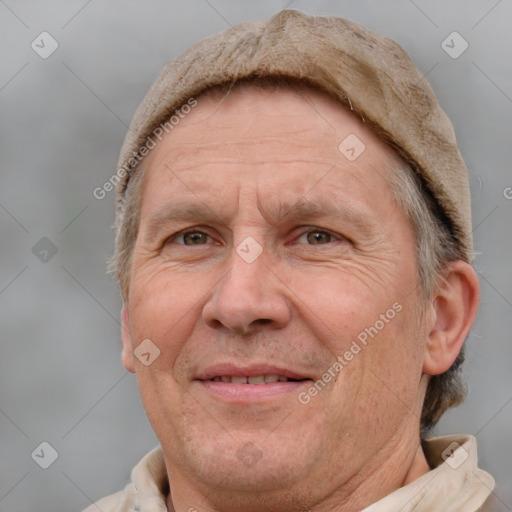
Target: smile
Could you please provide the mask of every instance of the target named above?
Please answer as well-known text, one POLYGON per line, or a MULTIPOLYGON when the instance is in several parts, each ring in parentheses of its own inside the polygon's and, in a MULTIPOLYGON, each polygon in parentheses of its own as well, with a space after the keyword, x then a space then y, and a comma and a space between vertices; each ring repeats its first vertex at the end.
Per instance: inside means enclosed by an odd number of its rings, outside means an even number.
POLYGON ((250 377, 242 376, 237 376, 223 375, 221 376, 216 376, 208 381, 213 382, 218 382, 238 384, 266 384, 278 382, 297 382, 308 379, 294 379, 281 375, 268 375, 248 376, 250 377))

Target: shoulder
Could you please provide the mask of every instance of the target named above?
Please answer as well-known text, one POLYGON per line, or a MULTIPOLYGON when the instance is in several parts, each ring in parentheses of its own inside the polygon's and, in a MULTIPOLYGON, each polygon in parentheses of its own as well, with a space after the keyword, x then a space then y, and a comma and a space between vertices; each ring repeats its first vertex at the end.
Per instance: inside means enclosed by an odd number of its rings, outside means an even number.
POLYGON ((163 453, 161 447, 157 447, 147 454, 143 458, 133 469, 131 473, 131 482, 121 491, 101 499, 87 508, 82 512, 138 512, 145 509, 149 506, 154 507, 150 510, 167 510, 165 504, 165 498, 169 487, 166 468, 163 453))
POLYGON ((132 483, 130 483, 121 491, 103 498, 86 508, 83 512, 98 512, 99 509, 103 512, 138 512, 139 508, 137 505, 137 493, 132 483))
POLYGON ((501 501, 493 491, 488 498, 484 503, 481 508, 480 508, 475 512, 507 512, 511 509, 501 501))

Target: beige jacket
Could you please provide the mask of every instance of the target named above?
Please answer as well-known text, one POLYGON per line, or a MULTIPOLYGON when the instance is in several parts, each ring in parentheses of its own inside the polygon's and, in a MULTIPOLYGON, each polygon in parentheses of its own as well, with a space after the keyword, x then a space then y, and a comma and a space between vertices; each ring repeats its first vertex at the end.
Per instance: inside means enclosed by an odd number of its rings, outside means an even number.
MULTIPOLYGON (((473 436, 446 436, 428 440, 423 444, 427 458, 434 469, 408 485, 399 489, 382 499, 366 508, 362 512, 492 512, 500 509, 493 507, 488 499, 494 487, 494 479, 486 472, 478 468, 476 442, 473 436)), ((161 512, 166 512, 165 491, 168 487, 166 470, 162 451, 160 447, 147 454, 135 467, 132 472, 132 482, 127 485, 124 490, 102 499, 88 508, 83 512, 161 512)))

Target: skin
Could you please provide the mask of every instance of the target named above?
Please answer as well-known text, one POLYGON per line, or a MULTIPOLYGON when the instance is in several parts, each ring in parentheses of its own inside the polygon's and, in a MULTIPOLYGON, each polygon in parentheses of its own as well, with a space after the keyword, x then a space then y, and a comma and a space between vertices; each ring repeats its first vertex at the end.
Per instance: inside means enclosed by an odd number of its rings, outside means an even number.
POLYGON ((426 473, 429 469, 420 446, 419 418, 429 376, 448 370, 457 355, 477 312, 478 284, 473 268, 461 261, 450 264, 432 302, 421 303, 418 288, 413 229, 392 195, 388 182, 399 157, 348 110, 317 91, 261 90, 247 85, 236 89, 222 103, 207 96, 200 97, 198 104, 148 156, 143 184, 140 226, 134 250, 128 300, 123 311, 123 364, 135 373, 147 415, 163 448, 171 488, 167 503, 169 510, 224 511, 357 511, 426 473), (210 365, 226 361, 241 365, 254 362, 280 365, 317 381, 350 347, 352 342, 396 303, 402 308, 307 405, 299 402, 298 393, 311 387, 312 381, 300 384, 291 392, 278 393, 259 400, 244 398, 230 401, 209 392, 196 377, 210 365), (134 357, 133 350, 148 337, 160 349, 160 355, 147 367, 134 357), (367 147, 352 163, 337 148, 349 134, 355 134, 367 147), (249 236, 263 248, 261 254, 249 264, 235 250, 249 236), (290 207, 305 203, 343 205, 343 211, 318 214, 290 207), (249 449, 257 461, 247 465, 239 455, 249 449), (193 216, 167 211, 175 206, 186 206, 193 216), (183 236, 183 229, 197 234, 183 236))

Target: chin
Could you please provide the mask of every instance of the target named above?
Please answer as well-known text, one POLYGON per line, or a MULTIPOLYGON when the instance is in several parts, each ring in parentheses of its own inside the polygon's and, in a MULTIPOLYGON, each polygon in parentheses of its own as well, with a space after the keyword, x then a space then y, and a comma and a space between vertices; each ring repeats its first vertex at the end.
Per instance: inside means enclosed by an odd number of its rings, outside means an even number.
POLYGON ((226 490, 245 492, 270 492, 285 488, 291 488, 306 474, 310 473, 310 466, 304 458, 309 450, 301 450, 297 443, 292 441, 271 443, 268 439, 268 432, 263 432, 258 435, 242 435, 238 431, 235 437, 227 433, 223 436, 203 441, 193 441, 189 439, 186 448, 188 463, 194 474, 205 485, 211 487, 221 487, 226 490))

